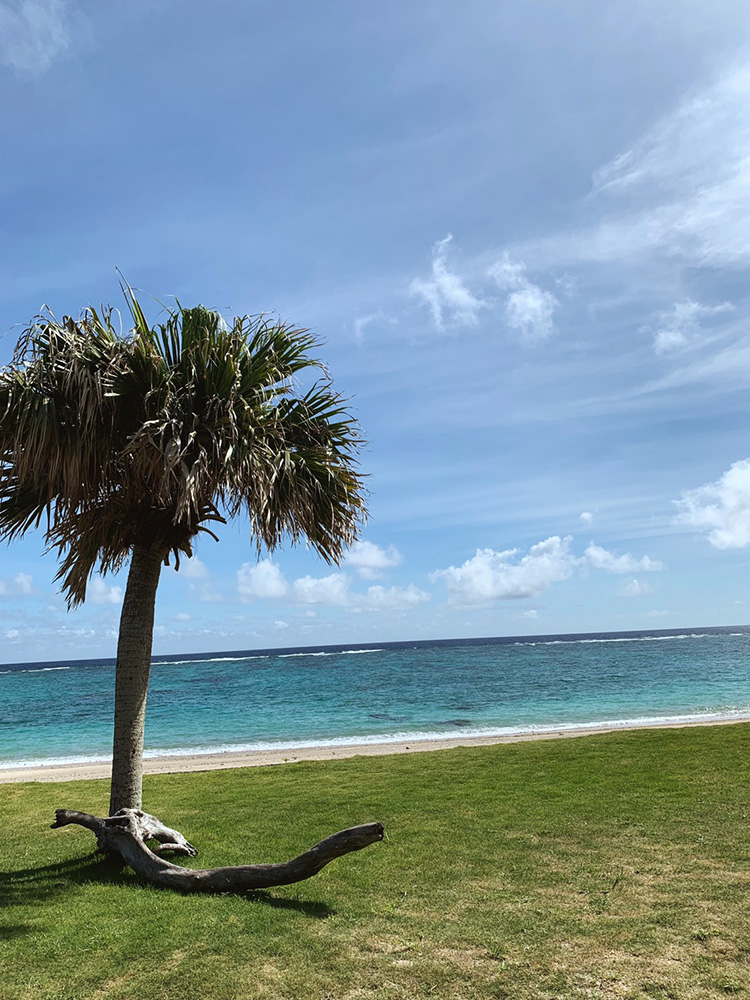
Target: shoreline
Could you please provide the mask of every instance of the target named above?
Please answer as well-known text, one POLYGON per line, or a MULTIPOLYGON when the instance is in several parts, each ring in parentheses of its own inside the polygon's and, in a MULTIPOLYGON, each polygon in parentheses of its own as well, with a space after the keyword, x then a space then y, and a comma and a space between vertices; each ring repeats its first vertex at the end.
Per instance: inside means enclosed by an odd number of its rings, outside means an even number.
MULTIPOLYGON (((389 742, 253 751, 220 751, 209 753, 148 758, 144 760, 144 774, 172 774, 297 763, 307 761, 337 760, 359 756, 381 756, 525 742, 647 730, 692 728, 698 726, 720 726, 750 723, 750 718, 654 722, 616 727, 599 725, 570 730, 562 728, 537 732, 490 736, 452 736, 438 739, 404 740, 389 742)), ((50 783, 109 778, 111 765, 109 761, 0 768, 0 785, 28 782, 45 782, 50 783)))

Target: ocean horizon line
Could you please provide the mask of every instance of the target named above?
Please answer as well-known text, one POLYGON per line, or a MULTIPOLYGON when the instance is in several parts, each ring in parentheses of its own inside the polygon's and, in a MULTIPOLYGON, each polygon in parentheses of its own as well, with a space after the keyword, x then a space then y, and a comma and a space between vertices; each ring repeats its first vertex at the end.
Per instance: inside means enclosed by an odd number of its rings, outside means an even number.
MULTIPOLYGON (((356 642, 299 646, 253 648, 238 650, 214 650, 196 653, 175 652, 152 655, 152 664, 173 664, 203 662, 228 662, 253 658, 284 657, 331 654, 332 655, 389 650, 431 648, 448 648, 456 646, 560 644, 565 643, 607 641, 634 641, 645 638, 683 638, 723 635, 750 635, 750 624, 736 624, 717 626, 689 626, 667 629, 639 629, 586 632, 555 633, 403 640, 382 640, 378 642, 356 642)), ((87 665, 112 666, 116 665, 116 657, 100 656, 74 659, 28 660, 0 663, 0 674, 19 671, 35 665, 38 670, 63 669, 73 665, 78 667, 87 665)))

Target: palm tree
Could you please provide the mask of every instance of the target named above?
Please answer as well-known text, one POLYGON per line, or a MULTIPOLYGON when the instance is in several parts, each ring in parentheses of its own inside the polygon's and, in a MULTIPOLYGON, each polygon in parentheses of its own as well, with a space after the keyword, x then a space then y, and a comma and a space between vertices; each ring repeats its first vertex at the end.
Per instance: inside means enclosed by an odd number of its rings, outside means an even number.
POLYGON ((257 552, 273 550, 284 537, 296 542, 303 537, 326 562, 338 562, 366 514, 362 479, 355 461, 362 442, 356 425, 322 364, 310 354, 318 345, 309 332, 261 317, 242 317, 227 325, 218 314, 203 307, 167 309, 165 322, 151 327, 129 285, 123 288, 134 326, 123 336, 113 310, 88 308, 76 319, 57 320, 48 312, 36 318, 22 336, 11 364, 0 372, 0 538, 11 540, 43 522, 47 544, 60 555, 58 578, 70 607, 83 603, 91 573, 117 571, 130 558, 117 650, 114 734, 110 812, 141 808, 143 734, 152 645, 155 600, 162 565, 191 556, 196 534, 211 531, 210 525, 246 513, 257 552), (302 391, 299 377, 312 374, 318 381, 302 391))

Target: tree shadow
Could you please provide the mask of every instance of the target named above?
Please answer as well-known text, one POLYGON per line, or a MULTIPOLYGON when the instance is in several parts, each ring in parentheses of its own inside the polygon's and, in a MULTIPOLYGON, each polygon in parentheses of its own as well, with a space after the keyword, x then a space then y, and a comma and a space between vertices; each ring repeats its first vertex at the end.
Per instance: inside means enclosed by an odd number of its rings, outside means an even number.
MULTIPOLYGON (((24 905, 39 901, 47 902, 53 897, 76 886, 82 886, 93 883, 172 893, 171 889, 155 886, 132 872, 119 857, 93 852, 87 855, 52 864, 13 871, 0 872, 0 906, 24 905)), ((274 908, 292 910, 317 919, 325 919, 337 912, 324 902, 312 900, 302 900, 281 896, 274 896, 264 890, 245 891, 225 894, 236 895, 274 908)), ((29 925, 28 931, 35 929, 29 925)))
POLYGON ((87 855, 48 865, 11 871, 0 872, 0 904, 5 906, 25 904, 35 900, 47 900, 54 895, 73 886, 92 883, 119 884, 138 884, 133 882, 135 876, 124 869, 120 859, 94 852, 87 855))
POLYGON ((250 900, 260 902, 273 908, 294 910, 307 916, 319 919, 325 919, 336 914, 336 910, 330 907, 322 901, 304 900, 280 896, 274 896, 263 890, 253 890, 241 894, 250 900))
POLYGON ((0 925, 0 941, 5 941, 28 934, 36 933, 40 929, 38 925, 28 924, 17 924, 15 925, 0 925))

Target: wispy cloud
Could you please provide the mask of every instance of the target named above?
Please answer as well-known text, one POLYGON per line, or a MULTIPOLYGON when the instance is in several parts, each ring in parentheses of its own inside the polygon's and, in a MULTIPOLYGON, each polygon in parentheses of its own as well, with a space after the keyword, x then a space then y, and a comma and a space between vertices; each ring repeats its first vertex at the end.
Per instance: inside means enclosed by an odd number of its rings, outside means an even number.
POLYGON ((48 70, 58 56, 67 50, 73 42, 73 22, 81 18, 65 0, 0 0, 0 62, 11 67, 18 75, 37 76, 48 70))
POLYGON ((642 261, 650 253, 658 253, 693 266, 746 266, 750 260, 750 230, 746 224, 750 192, 750 62, 727 68, 722 75, 683 101, 636 142, 595 172, 588 210, 599 210, 600 221, 591 227, 547 240, 537 247, 538 255, 554 262, 589 261, 642 261))
POLYGON ((554 313, 559 303, 555 296, 530 280, 526 272, 526 264, 522 261, 512 261, 507 251, 490 269, 489 274, 501 290, 508 293, 505 302, 505 314, 507 325, 520 332, 523 339, 528 342, 536 342, 546 339, 554 331, 554 313))
POLYGON ((410 294, 424 303, 430 310, 434 324, 441 331, 447 322, 458 326, 476 326, 478 322, 478 315, 485 303, 470 292, 459 275, 448 267, 448 249, 453 237, 449 234, 433 246, 431 276, 427 279, 415 278, 410 285, 410 294))
POLYGON ((365 339, 367 331, 370 327, 384 324, 393 325, 396 321, 382 312, 374 312, 356 318, 354 322, 354 335, 355 339, 358 343, 362 343, 365 339))
POLYGON ((698 339, 701 333, 701 319, 725 313, 733 308, 727 301, 714 306, 704 305, 690 299, 675 302, 670 309, 661 311, 655 317, 654 345, 657 355, 685 347, 698 339))

